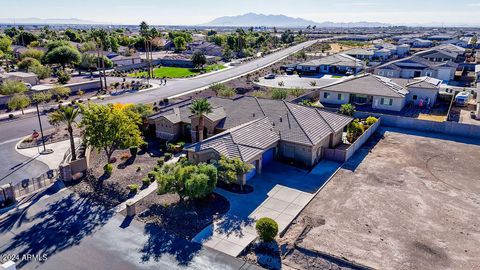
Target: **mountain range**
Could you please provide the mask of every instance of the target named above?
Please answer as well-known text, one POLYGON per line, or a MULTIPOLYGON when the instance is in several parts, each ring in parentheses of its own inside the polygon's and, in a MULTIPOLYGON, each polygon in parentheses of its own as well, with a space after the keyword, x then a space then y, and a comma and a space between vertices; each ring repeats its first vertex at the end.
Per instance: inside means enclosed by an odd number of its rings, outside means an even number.
POLYGON ((390 24, 375 22, 350 22, 346 23, 324 22, 317 22, 300 18, 295 18, 282 15, 270 15, 251 13, 235 16, 228 16, 220 17, 201 25, 204 26, 223 26, 228 27, 241 26, 248 27, 252 26, 279 27, 306 27, 309 25, 319 27, 385 27, 390 26, 390 24))

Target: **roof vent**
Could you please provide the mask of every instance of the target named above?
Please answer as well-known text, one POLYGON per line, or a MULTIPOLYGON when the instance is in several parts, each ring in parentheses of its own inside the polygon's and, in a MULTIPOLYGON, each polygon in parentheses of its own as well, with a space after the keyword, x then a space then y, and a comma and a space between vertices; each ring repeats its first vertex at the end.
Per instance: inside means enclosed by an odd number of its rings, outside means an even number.
POLYGON ((254 117, 257 115, 254 113, 251 115, 254 117))
POLYGON ((283 119, 282 118, 281 116, 279 120, 281 123, 283 119))

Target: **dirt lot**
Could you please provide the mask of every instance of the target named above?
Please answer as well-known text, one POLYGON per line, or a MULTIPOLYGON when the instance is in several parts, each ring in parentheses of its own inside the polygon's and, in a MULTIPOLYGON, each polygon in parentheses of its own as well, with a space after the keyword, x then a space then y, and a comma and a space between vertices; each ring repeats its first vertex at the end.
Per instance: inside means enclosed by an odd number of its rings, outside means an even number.
MULTIPOLYGON (((480 147, 467 140, 461 142, 435 138, 422 137, 424 134, 395 130, 383 130, 356 154, 307 207, 296 220, 297 224, 292 226, 283 238, 297 239, 296 243, 299 247, 343 258, 378 269, 480 269, 480 178, 478 172, 480 157, 480 147), (300 227, 307 228, 302 234, 298 233, 300 227)), ((283 261, 287 264, 293 265, 288 255, 283 261)), ((303 269, 308 265, 294 264, 303 269)))

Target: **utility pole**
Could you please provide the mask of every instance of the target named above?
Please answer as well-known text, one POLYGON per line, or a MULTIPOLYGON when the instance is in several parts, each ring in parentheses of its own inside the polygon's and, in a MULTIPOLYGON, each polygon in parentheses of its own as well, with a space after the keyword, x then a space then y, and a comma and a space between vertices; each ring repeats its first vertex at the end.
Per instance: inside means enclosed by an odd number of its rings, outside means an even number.
POLYGON ((42 125, 39 111, 38 102, 35 102, 37 113, 39 124, 41 134, 41 138, 43 147, 43 151, 39 153, 42 154, 48 154, 53 153, 53 151, 52 149, 48 149, 47 151, 45 144, 45 140, 44 136, 43 129, 42 125))

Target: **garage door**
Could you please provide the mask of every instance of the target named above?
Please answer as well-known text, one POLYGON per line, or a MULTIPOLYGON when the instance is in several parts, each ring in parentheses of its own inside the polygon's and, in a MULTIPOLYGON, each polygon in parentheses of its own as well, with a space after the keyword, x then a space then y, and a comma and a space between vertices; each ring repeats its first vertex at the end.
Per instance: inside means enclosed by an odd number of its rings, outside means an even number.
POLYGON ((263 153, 262 158, 262 166, 264 166, 270 163, 274 160, 274 148, 272 148, 263 153))
POLYGON ((256 170, 255 163, 257 162, 253 162, 252 165, 253 165, 253 169, 249 171, 246 175, 246 181, 248 181, 253 178, 256 174, 256 170))

